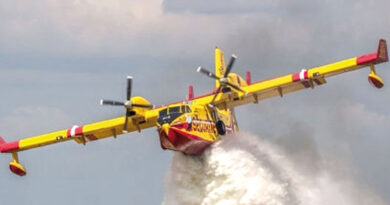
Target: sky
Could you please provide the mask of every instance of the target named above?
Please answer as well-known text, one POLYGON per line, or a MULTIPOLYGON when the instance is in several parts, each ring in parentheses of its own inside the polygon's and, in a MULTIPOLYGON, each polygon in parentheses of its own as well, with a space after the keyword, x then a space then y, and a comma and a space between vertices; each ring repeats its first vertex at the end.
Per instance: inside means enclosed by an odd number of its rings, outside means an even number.
MULTIPOLYGON (((126 75, 134 76, 133 95, 142 95, 155 105, 164 104, 185 98, 188 85, 195 85, 195 94, 199 95, 213 90, 214 82, 194 71, 200 65, 213 70, 213 48, 217 46, 224 50, 226 57, 234 53, 238 58, 233 71, 243 75, 249 69, 252 73, 252 79, 256 81, 376 51, 379 38, 390 39, 390 2, 385 0, 304 1, 300 0, 257 1, 251 0, 238 1, 234 0, 199 1, 179 0, 92 1, 88 0, 68 1, 43 0, 0 2, 0 96, 0 136, 9 141, 123 115, 124 109, 98 106, 101 98, 124 100, 126 75)), ((368 68, 328 79, 328 83, 315 89, 290 94, 282 98, 269 99, 258 104, 238 108, 236 112, 240 129, 255 134, 280 146, 297 156, 320 155, 321 163, 307 166, 314 168, 328 163, 341 174, 351 176, 358 185, 375 193, 386 201, 390 201, 389 155, 390 111, 387 103, 390 99, 390 91, 386 84, 390 79, 389 64, 380 64, 377 71, 385 82, 385 88, 378 90, 370 86, 367 81, 368 68)), ((8 167, 11 156, 0 156, 1 200, 4 204, 73 204, 160 204, 164 196, 163 178, 170 165, 173 153, 161 150, 156 130, 150 129, 142 132, 123 135, 115 139, 106 139, 81 146, 72 141, 20 153, 20 159, 29 174, 21 178, 10 173, 8 167)))

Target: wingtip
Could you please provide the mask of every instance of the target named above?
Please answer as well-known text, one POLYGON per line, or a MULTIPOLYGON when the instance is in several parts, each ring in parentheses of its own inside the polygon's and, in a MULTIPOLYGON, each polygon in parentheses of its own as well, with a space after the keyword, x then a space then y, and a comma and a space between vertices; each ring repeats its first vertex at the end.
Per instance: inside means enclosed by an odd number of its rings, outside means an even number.
POLYGON ((199 66, 196 71, 199 72, 200 72, 202 68, 203 67, 199 66))
POLYGON ((388 56, 387 43, 385 39, 381 39, 380 38, 378 47, 377 52, 377 58, 378 58, 380 62, 387 62, 389 60, 388 56))
POLYGON ((133 79, 133 76, 127 76, 127 79, 133 79))
POLYGON ((100 105, 103 105, 103 99, 100 100, 100 105))
POLYGON ((235 58, 236 60, 237 57, 234 53, 231 57, 235 58))

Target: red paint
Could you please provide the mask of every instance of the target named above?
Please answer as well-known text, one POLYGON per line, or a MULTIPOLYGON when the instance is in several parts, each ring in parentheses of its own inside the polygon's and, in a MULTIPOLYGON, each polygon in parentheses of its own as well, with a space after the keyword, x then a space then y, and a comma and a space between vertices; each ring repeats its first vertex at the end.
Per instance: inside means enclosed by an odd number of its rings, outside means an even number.
POLYGON ((181 135, 189 139, 194 140, 202 140, 204 139, 200 138, 197 136, 181 130, 177 129, 176 130, 175 128, 171 130, 177 134, 181 135))
POLYGON ((246 79, 247 85, 250 85, 251 83, 251 75, 250 71, 247 71, 246 74, 246 79))
POLYGON ((188 127, 188 123, 186 122, 181 122, 183 123, 178 123, 171 125, 172 128, 183 129, 187 129, 188 127))
POLYGON ((377 52, 372 53, 368 54, 358 57, 357 56, 356 64, 359 65, 370 63, 371 63, 377 60, 377 52))
POLYGON ((182 130, 180 130, 174 127, 171 127, 169 131, 168 135, 161 129, 159 130, 160 138, 160 142, 163 149, 169 149, 182 152, 186 154, 197 155, 201 154, 205 149, 213 143, 212 141, 207 141, 189 133, 182 130))
POLYGON ((385 85, 384 84, 380 82, 380 81, 373 77, 372 76, 368 76, 368 80, 370 84, 377 88, 381 88, 385 85))
POLYGON ((83 126, 80 126, 76 128, 75 131, 75 135, 77 136, 78 135, 82 135, 83 133, 83 126))
POLYGON ((73 127, 67 130, 67 137, 70 138, 75 136, 82 135, 83 133, 83 126, 75 126, 77 127, 73 127), (72 130, 74 130, 74 136, 72 136, 72 130))
POLYGON ((300 81, 300 73, 296 73, 292 74, 292 81, 295 82, 300 81))
POLYGON ((73 137, 71 135, 71 129, 68 129, 67 132, 67 137, 69 138, 73 137))
POLYGON ((1 145, 0 150, 2 153, 7 152, 13 151, 19 149, 19 141, 16 141, 12 142, 4 144, 1 145))
POLYGON ((6 143, 4 139, 0 136, 0 145, 3 144, 5 144, 6 143))
POLYGON ((191 84, 189 87, 188 100, 193 100, 194 98, 194 94, 193 87, 191 84))
POLYGON ((204 140, 199 138, 196 136, 180 130, 175 129, 174 132, 176 132, 179 137, 176 143, 176 147, 178 150, 187 154, 199 155, 199 154, 203 153, 204 150, 214 142, 204 140))
POLYGON ((168 134, 167 132, 168 135, 167 136, 169 141, 174 145, 176 142, 177 138, 176 133, 171 130, 173 129, 169 129, 168 134))
POLYGON ((358 56, 356 61, 357 65, 361 65, 371 63, 377 63, 386 62, 388 61, 388 57, 387 46, 386 42, 384 39, 380 39, 378 47, 377 52, 370 53, 359 57, 358 56))
POLYGON ((304 78, 307 79, 308 79, 308 71, 306 69, 304 72, 304 78))
POLYGON ((26 172, 16 166, 12 164, 10 164, 9 167, 11 171, 12 172, 17 175, 21 176, 25 176, 26 174, 26 172))

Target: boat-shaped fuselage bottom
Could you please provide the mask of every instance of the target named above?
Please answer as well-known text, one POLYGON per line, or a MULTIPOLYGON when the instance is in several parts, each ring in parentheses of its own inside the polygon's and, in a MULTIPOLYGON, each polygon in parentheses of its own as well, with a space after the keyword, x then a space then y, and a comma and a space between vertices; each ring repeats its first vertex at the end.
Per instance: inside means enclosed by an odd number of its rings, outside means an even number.
MULTIPOLYGON (((160 139, 161 147, 164 149, 168 149, 185 153, 191 155, 199 155, 209 146, 220 139, 216 126, 215 115, 212 110, 206 107, 199 106, 179 105, 177 106, 167 107, 159 112, 158 124, 157 128, 160 139)), ((228 110, 217 112, 218 119, 223 121, 226 127, 226 133, 229 134, 234 132, 234 115, 228 110)))

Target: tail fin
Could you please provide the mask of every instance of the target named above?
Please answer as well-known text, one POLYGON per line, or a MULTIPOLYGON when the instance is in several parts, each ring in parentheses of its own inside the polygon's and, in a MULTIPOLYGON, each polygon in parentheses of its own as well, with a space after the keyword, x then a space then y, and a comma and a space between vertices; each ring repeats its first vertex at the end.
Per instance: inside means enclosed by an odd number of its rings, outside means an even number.
MULTIPOLYGON (((220 50, 217 46, 215 49, 215 72, 216 76, 221 77, 223 76, 226 70, 225 62, 224 57, 222 50, 220 50)), ((220 85, 219 81, 217 79, 216 81, 216 87, 217 89, 220 85)))

